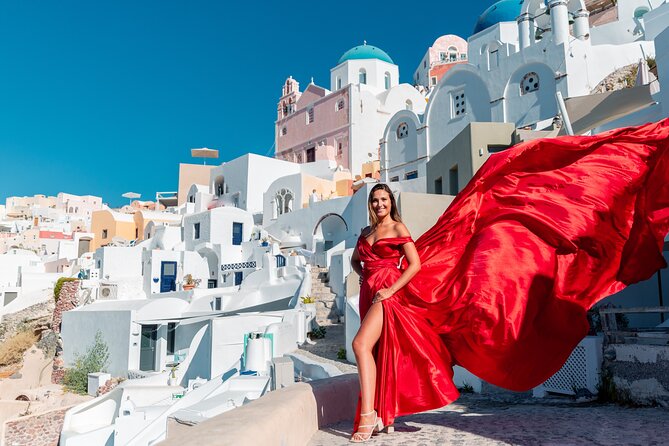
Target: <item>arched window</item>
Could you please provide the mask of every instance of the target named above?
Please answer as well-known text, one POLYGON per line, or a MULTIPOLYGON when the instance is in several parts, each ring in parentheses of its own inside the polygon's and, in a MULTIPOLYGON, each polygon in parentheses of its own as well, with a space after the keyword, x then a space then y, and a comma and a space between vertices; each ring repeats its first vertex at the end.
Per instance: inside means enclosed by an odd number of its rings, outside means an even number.
POLYGON ((287 129, 284 125, 284 127, 282 127, 281 131, 281 135, 284 136, 287 134, 287 129))
POLYGON ((405 105, 406 110, 413 110, 413 105, 411 100, 406 100, 405 105))
POLYGON ((397 133, 397 138, 400 139, 406 138, 408 136, 409 130, 407 123, 403 122, 398 125, 396 133, 397 133))
POLYGON ((345 103, 343 99, 340 99, 336 104, 336 111, 340 111, 340 110, 344 109, 345 105, 345 103))
POLYGON ((68 213, 73 213, 73 207, 69 207, 68 213))
POLYGON ((455 46, 451 46, 448 48, 449 62, 454 62, 458 60, 458 50, 455 46))
POLYGON ((225 192, 224 177, 220 176, 216 178, 214 185, 214 192, 217 197, 218 197, 222 196, 225 192))
POLYGON ((301 153, 297 154, 296 162, 298 163, 302 163, 303 162, 303 158, 301 153))
POLYGON ((525 75, 521 81, 520 86, 520 90, 521 95, 523 95, 535 91, 539 90, 540 86, 540 82, 538 74, 535 72, 530 72, 525 75))
POLYGON ((359 83, 362 84, 366 84, 367 82, 367 78, 366 71, 364 68, 359 70, 359 83))
POLYGON ((73 212, 78 213, 78 207, 75 207, 75 211, 73 212))
POLYGON ((384 76, 384 81, 385 89, 390 89, 391 85, 391 76, 389 72, 386 72, 384 76))
POLYGON ((276 215, 281 215, 285 213, 291 212, 293 209, 294 195, 289 189, 283 188, 277 192, 274 200, 276 215))
POLYGON ((642 6, 643 7, 638 7, 634 12, 634 18, 637 19, 642 18, 645 14, 649 12, 649 8, 642 6))

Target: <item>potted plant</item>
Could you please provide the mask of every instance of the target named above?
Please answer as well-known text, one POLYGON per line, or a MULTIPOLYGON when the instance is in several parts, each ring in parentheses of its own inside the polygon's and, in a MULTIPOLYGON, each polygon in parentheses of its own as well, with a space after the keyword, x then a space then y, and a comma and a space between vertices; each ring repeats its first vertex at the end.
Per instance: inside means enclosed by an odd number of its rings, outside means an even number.
POLYGON ((201 281, 201 279, 194 279, 192 275, 187 273, 184 277, 184 281, 182 286, 185 291, 191 290, 199 285, 201 281))
POLYGON ((178 379, 176 374, 179 364, 175 364, 173 365, 172 365, 168 379, 168 386, 174 386, 178 385, 178 379))
POLYGON ((307 295, 300 298, 304 309, 310 312, 315 316, 316 312, 316 309, 315 298, 309 295, 307 295))

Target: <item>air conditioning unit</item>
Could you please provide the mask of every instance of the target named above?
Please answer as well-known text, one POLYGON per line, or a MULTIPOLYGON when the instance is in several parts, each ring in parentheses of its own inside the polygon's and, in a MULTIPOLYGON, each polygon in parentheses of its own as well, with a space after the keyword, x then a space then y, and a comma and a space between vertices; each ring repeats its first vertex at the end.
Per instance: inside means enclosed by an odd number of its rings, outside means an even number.
POLYGON ((575 395, 576 391, 586 389, 594 395, 597 393, 597 387, 600 380, 600 376, 602 360, 602 349, 603 337, 599 336, 588 336, 581 341, 573 351, 561 369, 541 385, 533 389, 533 396, 538 397, 544 397, 547 392, 557 393, 567 395, 575 395))
POLYGON ((113 300, 117 299, 118 293, 118 284, 104 283, 100 285, 98 292, 98 299, 103 300, 113 300))

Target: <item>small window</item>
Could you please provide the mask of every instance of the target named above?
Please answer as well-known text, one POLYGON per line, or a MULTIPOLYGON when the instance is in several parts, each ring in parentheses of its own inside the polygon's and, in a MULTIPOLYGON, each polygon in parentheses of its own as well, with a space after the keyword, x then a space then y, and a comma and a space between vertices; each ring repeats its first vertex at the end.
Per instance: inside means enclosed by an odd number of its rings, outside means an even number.
POLYGON ((451 92, 452 100, 452 118, 460 117, 466 113, 466 100, 464 90, 459 90, 461 91, 451 92))
POLYGON ((345 103, 343 99, 337 101, 336 106, 336 111, 340 111, 340 110, 344 109, 345 105, 345 103))
POLYGON ((443 192, 443 190, 442 177, 438 177, 434 182, 434 193, 437 194, 442 194, 443 192))
POLYGON ((397 129, 397 138, 400 139, 406 138, 408 135, 409 131, 407 123, 402 122, 404 123, 400 123, 397 129))
POLYGON ((234 285, 241 285, 241 284, 243 280, 243 273, 242 271, 238 271, 234 273, 234 285))
POLYGON ((425 69, 427 65, 427 61, 425 60, 424 60, 423 66, 425 69))
POLYGON ((489 54, 489 70, 496 68, 499 66, 499 52, 497 49, 492 51, 489 54))
POLYGON ((220 297, 215 297, 214 302, 214 310, 216 311, 220 311, 222 308, 222 298, 220 297))
POLYGON ((102 232, 102 238, 104 239, 108 238, 108 231, 107 229, 103 229, 102 232))
POLYGON ((338 90, 342 88, 342 81, 340 77, 337 77, 336 80, 336 89, 338 90))
POLYGON ((301 153, 299 153, 298 155, 297 153, 296 162, 298 163, 302 163, 303 161, 303 157, 301 153))
POLYGON ((406 172, 405 179, 408 180, 414 179, 418 178, 418 172, 416 171, 406 172))
POLYGON ((525 75, 521 81, 520 86, 521 91, 521 95, 523 95, 535 91, 539 90, 540 86, 539 75, 535 72, 530 72, 525 75))
POLYGON ((361 84, 365 84, 367 83, 367 79, 366 72, 363 68, 359 72, 359 83, 361 84))
POLYGON ((308 109, 307 114, 307 124, 313 123, 314 121, 314 111, 313 107, 312 107, 308 109))
POLYGON ((196 240, 200 238, 200 223, 195 223, 193 228, 194 230, 194 239, 196 240))
POLYGON ((232 235, 232 244, 235 245, 240 245, 242 244, 243 236, 243 223, 233 222, 232 235))
POLYGON ((431 79, 431 85, 433 86, 437 84, 437 78, 436 76, 432 76, 431 79))
POLYGON ((343 144, 342 142, 338 142, 337 145, 337 156, 340 157, 343 155, 343 144))
POLYGON ((172 323, 168 323, 167 330, 167 344, 166 351, 167 349, 166 355, 173 355, 175 350, 176 323, 172 323))
POLYGON ((460 56, 460 60, 466 60, 467 58, 467 54, 465 53, 461 53, 460 56))
POLYGON ((136 240, 139 236, 139 229, 137 228, 135 228, 135 238, 136 240))
POLYGON ((386 72, 384 76, 384 83, 385 89, 390 89, 391 87, 391 77, 390 73, 386 72))
POLYGON ((399 181, 399 177, 398 176, 394 176, 390 178, 390 181, 393 182, 397 182, 399 181))
POLYGON ((441 52, 439 53, 440 61, 442 61, 443 62, 448 60, 448 56, 446 52, 441 52))
POLYGON ((459 191, 458 167, 456 163, 449 171, 449 191, 450 195, 456 195, 459 191))
POLYGON ((284 125, 284 127, 282 127, 281 131, 281 135, 284 136, 287 134, 287 129, 284 125))

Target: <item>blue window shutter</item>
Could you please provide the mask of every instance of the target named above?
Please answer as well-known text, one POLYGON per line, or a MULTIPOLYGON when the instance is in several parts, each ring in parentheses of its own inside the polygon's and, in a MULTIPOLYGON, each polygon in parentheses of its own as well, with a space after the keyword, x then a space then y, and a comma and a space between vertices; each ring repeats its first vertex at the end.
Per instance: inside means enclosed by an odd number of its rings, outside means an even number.
POLYGON ((233 226, 232 243, 234 245, 240 245, 242 244, 243 234, 243 224, 241 223, 233 222, 233 226))

